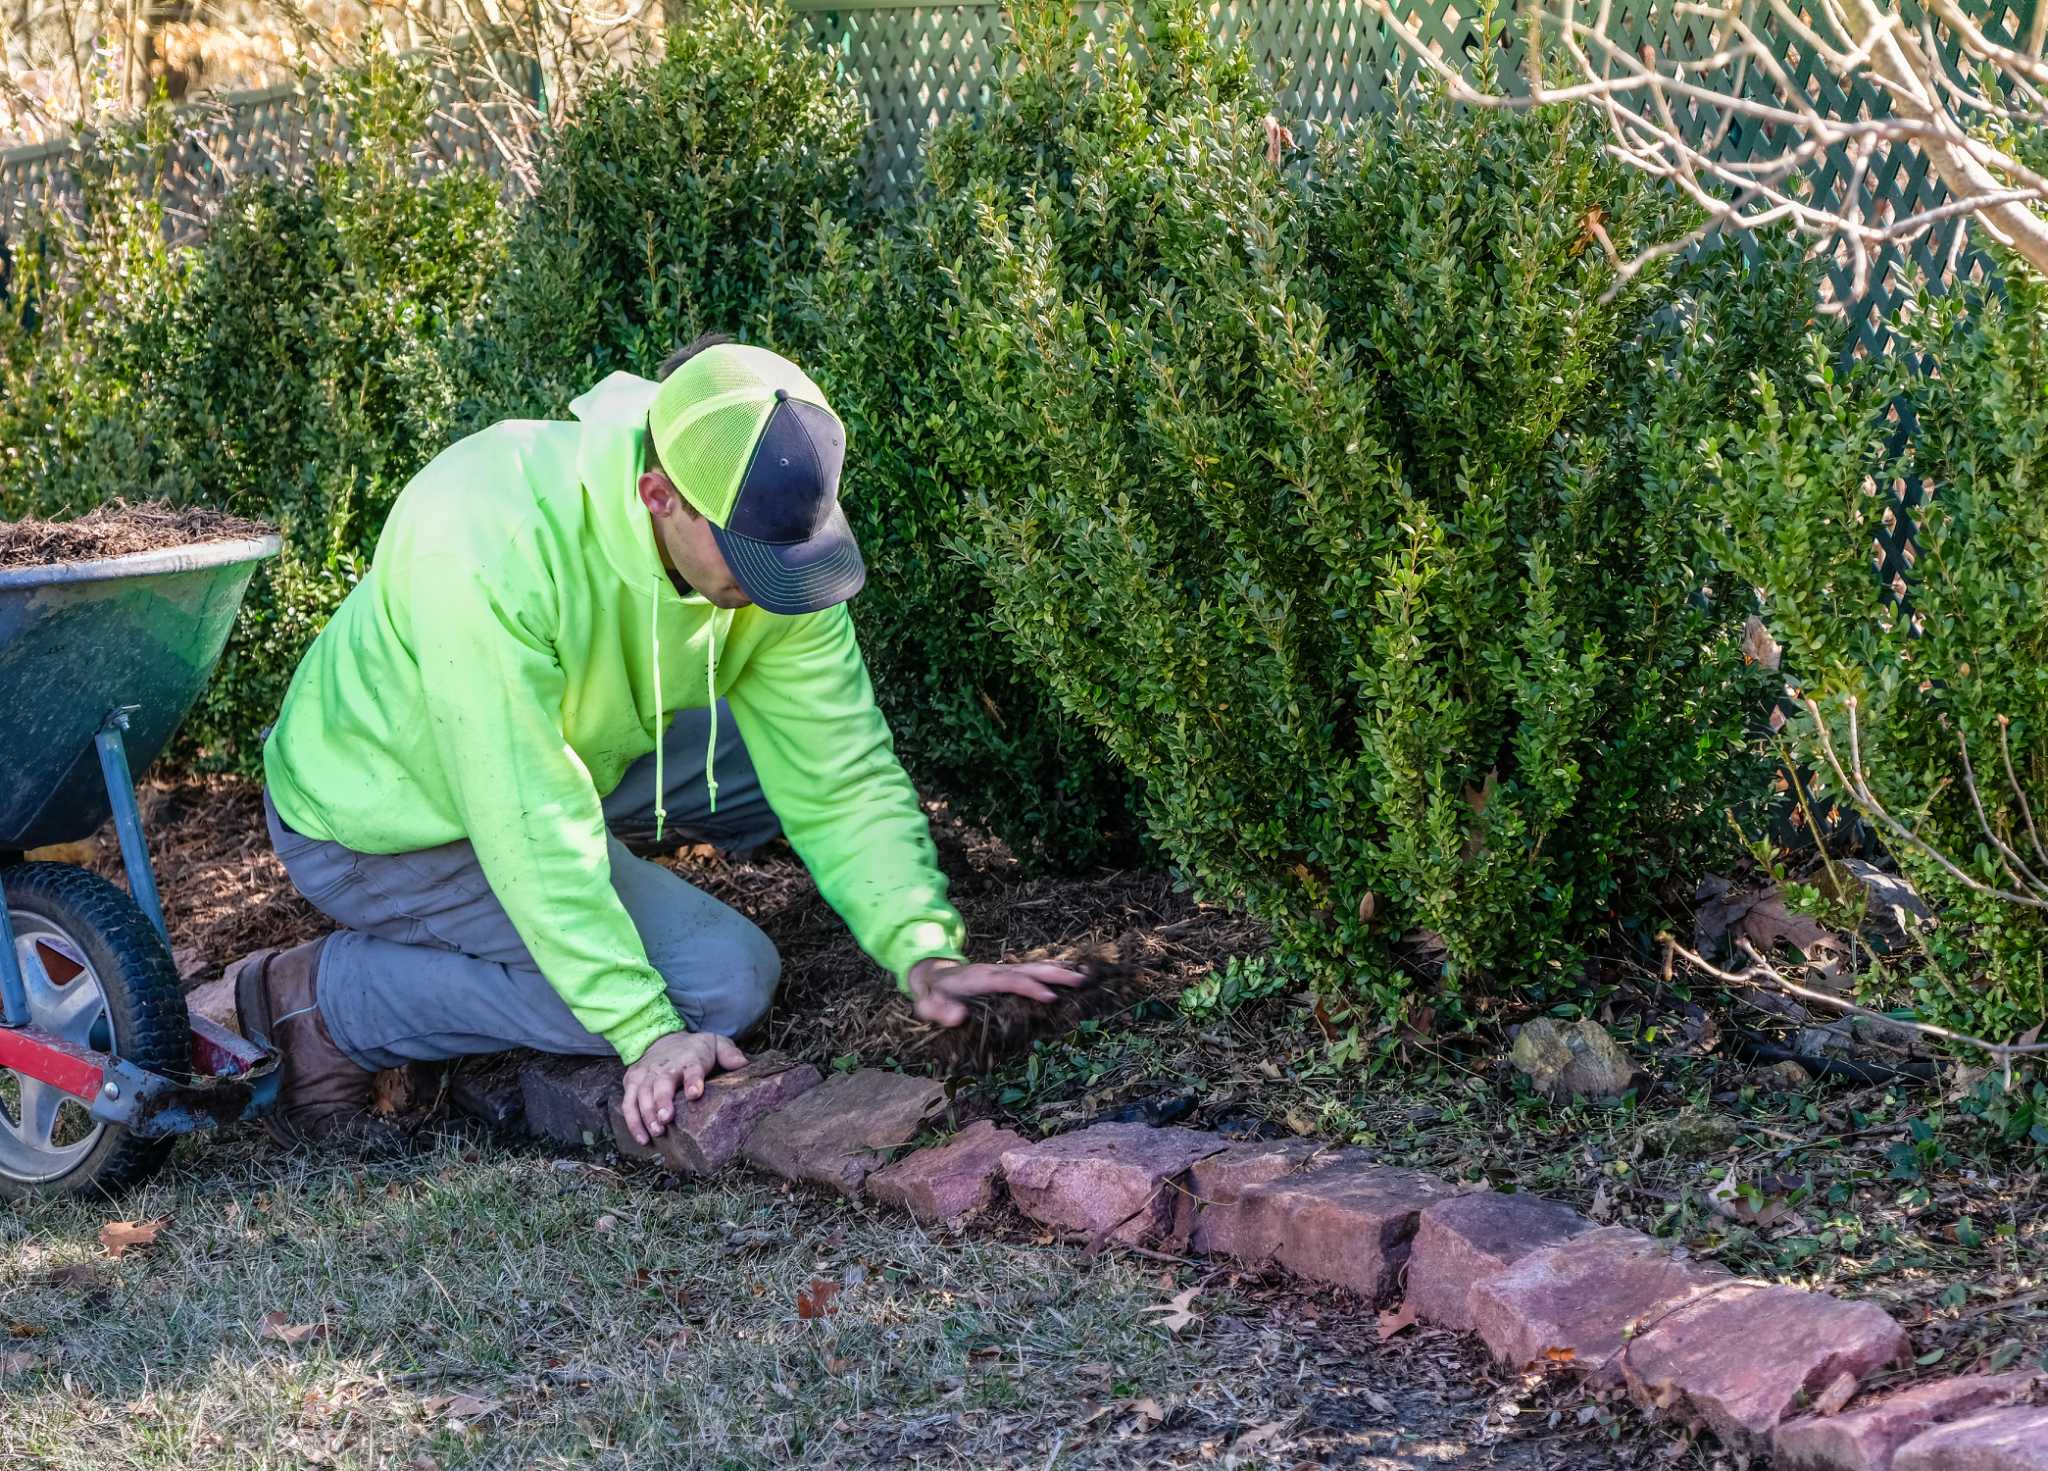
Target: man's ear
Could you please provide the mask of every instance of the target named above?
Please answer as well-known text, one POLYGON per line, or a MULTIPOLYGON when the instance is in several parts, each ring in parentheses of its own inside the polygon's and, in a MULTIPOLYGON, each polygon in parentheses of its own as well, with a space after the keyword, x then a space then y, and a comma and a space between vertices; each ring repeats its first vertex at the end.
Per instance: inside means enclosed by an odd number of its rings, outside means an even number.
POLYGON ((647 469, 642 472, 637 483, 637 492, 645 508, 654 516, 665 518, 675 514, 679 509, 686 510, 690 509, 667 474, 660 469, 647 469))

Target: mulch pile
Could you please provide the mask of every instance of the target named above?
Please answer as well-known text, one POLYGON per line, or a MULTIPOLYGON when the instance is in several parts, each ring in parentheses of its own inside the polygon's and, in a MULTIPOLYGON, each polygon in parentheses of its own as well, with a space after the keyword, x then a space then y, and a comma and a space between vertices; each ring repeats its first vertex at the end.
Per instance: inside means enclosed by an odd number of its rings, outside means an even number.
MULTIPOLYGON (((1043 1008, 999 997, 981 1003, 966 1026, 948 1032, 917 1021, 897 989, 859 949, 789 849, 779 842, 753 856, 737 857, 698 847, 662 860, 687 880, 748 916, 774 940, 784 961, 782 992, 757 1044, 822 1061, 852 1053, 867 1061, 895 1060, 938 1074, 980 1072, 1045 1036, 1063 1035, 1088 1018, 1114 1019, 1172 994, 1231 956, 1258 948, 1260 931, 1242 916, 1195 902, 1160 872, 1112 870, 1081 876, 1030 876, 1002 844, 953 817, 943 803, 928 803, 940 859, 967 925, 973 958, 1054 960, 1082 969, 1092 983, 1043 1008)), ((189 987, 219 977, 229 963, 257 948, 295 944, 333 928, 291 888, 264 830, 260 788, 245 779, 210 777, 144 784, 141 803, 179 970, 189 987)), ((110 830, 93 840, 92 866, 119 881, 119 849, 110 830)))
POLYGON ((116 499, 72 521, 23 520, 0 524, 0 569, 89 561, 180 546, 254 538, 269 534, 272 529, 258 522, 211 509, 171 506, 163 501, 131 505, 116 499))

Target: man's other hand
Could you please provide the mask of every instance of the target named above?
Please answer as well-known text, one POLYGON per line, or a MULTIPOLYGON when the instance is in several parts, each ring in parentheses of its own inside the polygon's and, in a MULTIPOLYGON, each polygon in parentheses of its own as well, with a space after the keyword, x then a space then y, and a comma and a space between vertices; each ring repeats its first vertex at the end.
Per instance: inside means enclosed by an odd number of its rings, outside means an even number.
POLYGON ((733 1070, 746 1065, 746 1057, 730 1038, 708 1033, 674 1032, 657 1039, 624 1074, 622 1112, 634 1139, 643 1145, 662 1133, 674 1118, 677 1093, 687 1101, 701 1097, 706 1079, 721 1070, 733 1070))
POLYGON ((1010 964, 972 964, 936 957, 917 962, 908 975, 914 1016, 941 1027, 957 1027, 969 1016, 963 998, 999 993, 1014 994, 1045 1004, 1056 1000, 1055 987, 1072 987, 1085 980, 1080 973, 1059 965, 1041 962, 1010 964))

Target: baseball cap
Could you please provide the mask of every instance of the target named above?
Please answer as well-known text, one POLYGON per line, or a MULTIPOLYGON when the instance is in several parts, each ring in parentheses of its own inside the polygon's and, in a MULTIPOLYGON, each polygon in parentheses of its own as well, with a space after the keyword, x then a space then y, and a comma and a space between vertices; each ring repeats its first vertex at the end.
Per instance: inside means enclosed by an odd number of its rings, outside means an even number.
POLYGON ((741 590, 760 608, 778 614, 803 614, 845 602, 864 586, 866 569, 837 497, 845 449, 845 429, 818 387, 797 365, 766 349, 727 341, 698 350, 659 384, 647 419, 658 458, 682 496, 711 523, 713 536, 741 590))

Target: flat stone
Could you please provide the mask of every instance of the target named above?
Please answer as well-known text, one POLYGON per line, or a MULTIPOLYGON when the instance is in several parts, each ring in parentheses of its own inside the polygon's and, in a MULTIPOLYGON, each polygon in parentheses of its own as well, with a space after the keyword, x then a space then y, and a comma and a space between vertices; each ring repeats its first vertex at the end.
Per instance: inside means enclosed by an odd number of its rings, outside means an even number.
POLYGON ((1093 1242, 1107 1239, 1139 1246, 1161 1239, 1172 1228, 1178 1196, 1187 1189, 1186 1172, 1194 1162, 1225 1147, 1215 1135, 1175 1127, 1157 1128, 1135 1123, 1103 1123, 1003 1152, 1001 1163, 1011 1199, 1024 1214, 1044 1224, 1081 1234, 1093 1242))
POLYGON ((1911 1441, 1898 1452, 1893 1464, 1896 1471, 2048 1471, 2048 1407, 2019 1407, 1986 1411, 1929 1431, 1911 1441))
POLYGON ((992 1203, 1005 1151, 1028 1145, 1023 1136, 980 1119, 943 1143, 915 1152, 867 1176, 865 1192, 877 1202, 904 1210, 927 1224, 952 1224, 992 1203))
POLYGON ((1475 1326, 1469 1299, 1474 1286, 1494 1277, 1533 1251, 1555 1246, 1598 1227, 1563 1204, 1531 1195, 1480 1191, 1433 1204, 1421 1212, 1408 1260, 1405 1303, 1424 1321, 1468 1332, 1475 1326))
POLYGON ((609 1102, 620 1091, 623 1068, 617 1058, 539 1057, 523 1066, 519 1074, 525 1125, 529 1133, 563 1146, 590 1148, 610 1138, 609 1102))
POLYGON ((695 1100, 678 1100, 677 1117, 647 1145, 638 1144, 627 1127, 619 1099, 612 1099, 607 1112, 612 1136, 621 1155, 659 1163, 678 1175, 699 1176, 716 1172, 737 1158, 749 1134, 763 1118, 819 1085, 821 1076, 816 1068, 778 1054, 766 1053, 751 1059, 745 1067, 708 1078, 701 1096, 695 1100))
POLYGON ((1315 1162, 1311 1168, 1246 1188, 1238 1243, 1249 1262, 1263 1258, 1306 1280, 1347 1288, 1374 1305, 1395 1296, 1422 1210, 1457 1194, 1454 1185, 1420 1171, 1379 1165, 1364 1151, 1340 1150, 1315 1162))
POLYGON ((1625 1227, 1606 1227, 1583 1233, 1559 1245, 1529 1252, 1494 1276, 1473 1286, 1467 1299, 1475 1329, 1495 1357, 1517 1368, 1545 1361, 1568 1360, 1576 1371, 1604 1384, 1620 1384, 1622 1376, 1617 1360, 1631 1326, 1733 1280, 1723 1269, 1674 1260, 1659 1242, 1625 1227))
POLYGON ((523 1127, 524 1113, 523 1069, 535 1058, 533 1054, 515 1053, 471 1057, 455 1065, 449 1085, 449 1101, 456 1109, 498 1131, 517 1132, 523 1127))
POLYGON ((763 1118, 745 1139, 741 1152, 751 1164, 789 1180, 823 1186, 851 1198, 857 1196, 864 1180, 896 1150, 909 1143, 932 1115, 944 1106, 944 1089, 937 1081, 884 1071, 866 1069, 830 1078, 763 1118))
POLYGON ((1857 1381, 1908 1356, 1906 1332, 1881 1308, 1792 1287, 1744 1283, 1700 1297, 1663 1316, 1632 1340, 1621 1360, 1631 1397, 1646 1408, 1667 1411, 1711 1429, 1733 1448, 1757 1450, 1805 1398, 1829 1388, 1845 1375, 1857 1381))
POLYGON ((1237 1143, 1193 1163, 1185 1192, 1177 1197, 1172 1238, 1178 1245, 1197 1254, 1222 1256, 1263 1265, 1273 1253, 1265 1232, 1251 1229, 1256 1210, 1245 1199, 1247 1191, 1310 1168, 1335 1153, 1331 1147, 1305 1139, 1237 1143))
POLYGON ((1808 1416, 1785 1423, 1772 1436, 1772 1447, 1778 1471, 1891 1471, 1899 1449, 1928 1431, 1987 1409, 2026 1402, 2037 1383, 2048 1383, 2032 1373, 2018 1372, 1995 1375, 1974 1375, 1916 1386, 1833 1416, 1808 1416))

